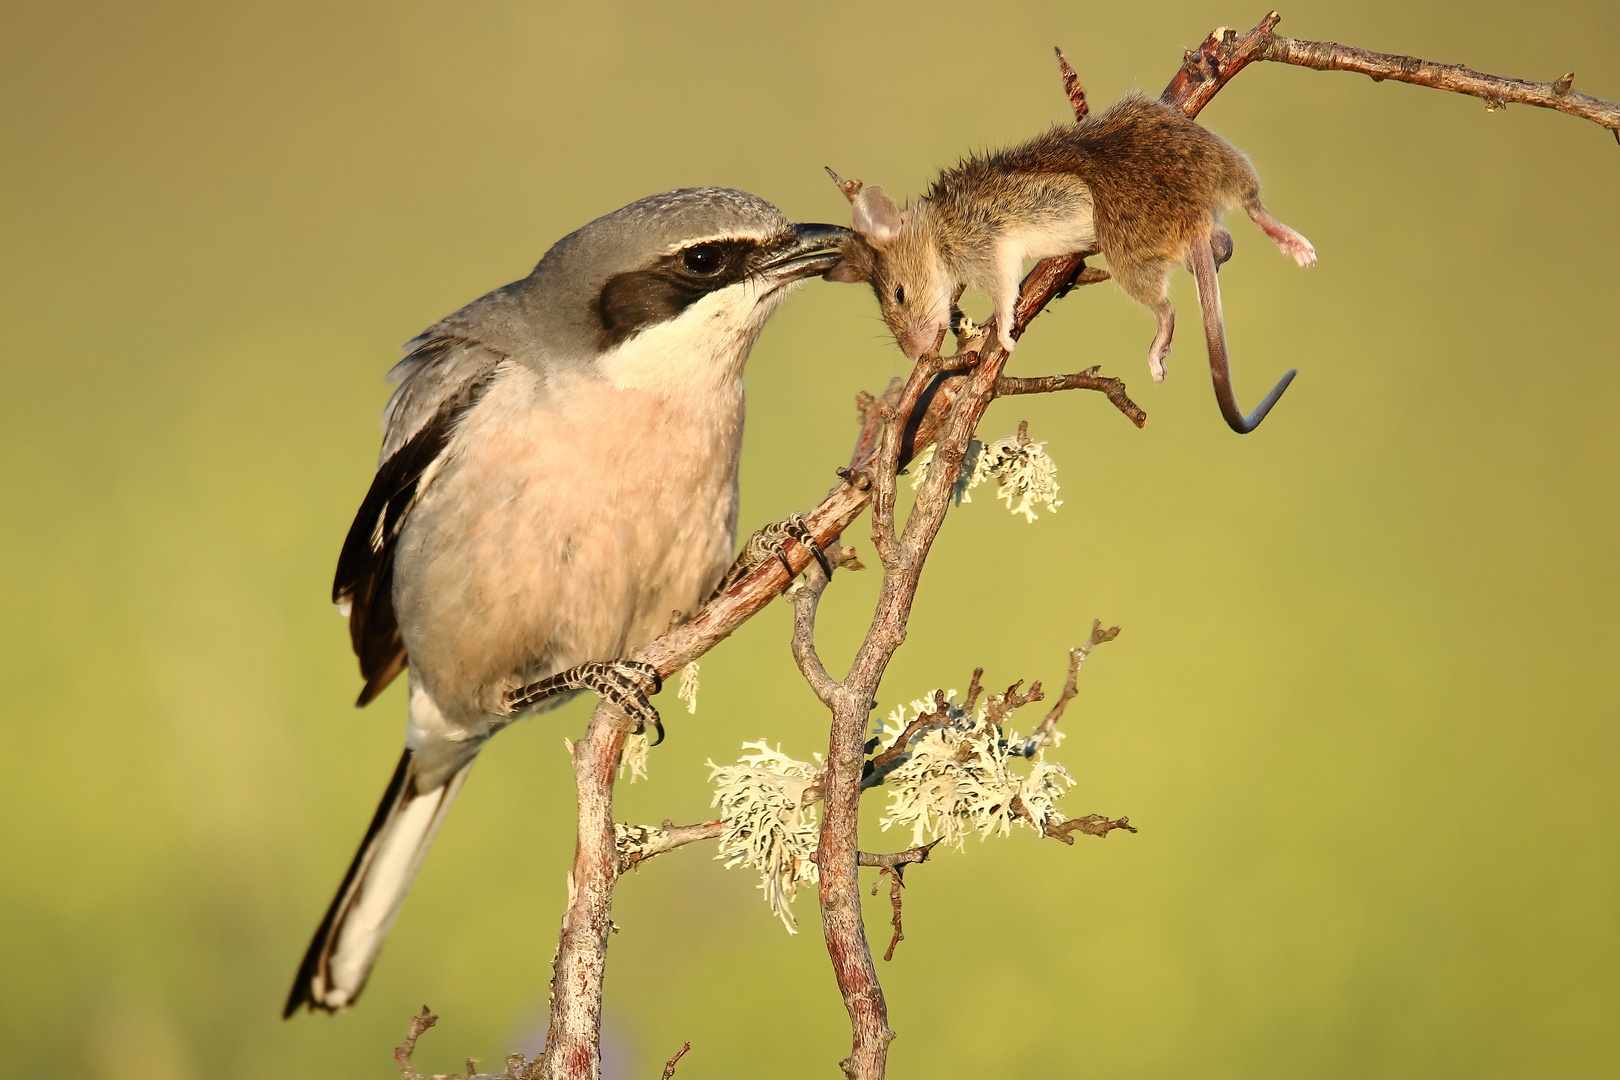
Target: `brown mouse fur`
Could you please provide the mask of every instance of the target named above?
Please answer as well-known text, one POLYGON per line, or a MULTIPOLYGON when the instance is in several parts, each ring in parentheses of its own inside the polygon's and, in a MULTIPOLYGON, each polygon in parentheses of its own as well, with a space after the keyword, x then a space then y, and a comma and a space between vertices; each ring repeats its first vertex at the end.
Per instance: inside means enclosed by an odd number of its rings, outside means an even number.
POLYGON ((838 181, 853 205, 857 235, 829 279, 871 282, 886 320, 909 359, 928 351, 947 325, 958 286, 983 287, 992 298, 1000 344, 1012 351, 1012 312, 1024 261, 1081 252, 1100 252, 1123 291, 1155 313, 1159 325, 1149 353, 1150 371, 1161 381, 1174 327, 1174 310, 1165 292, 1169 269, 1186 265, 1198 280, 1211 361, 1224 414, 1236 431, 1252 430, 1286 385, 1287 378, 1251 417, 1243 417, 1232 398, 1214 268, 1231 253, 1231 238, 1220 223, 1224 210, 1238 205, 1300 266, 1315 265, 1315 251, 1306 239, 1271 217, 1260 201, 1258 179, 1244 154, 1173 107, 1132 94, 1099 115, 1054 128, 1017 147, 969 159, 942 173, 922 199, 901 212, 880 188, 838 181))

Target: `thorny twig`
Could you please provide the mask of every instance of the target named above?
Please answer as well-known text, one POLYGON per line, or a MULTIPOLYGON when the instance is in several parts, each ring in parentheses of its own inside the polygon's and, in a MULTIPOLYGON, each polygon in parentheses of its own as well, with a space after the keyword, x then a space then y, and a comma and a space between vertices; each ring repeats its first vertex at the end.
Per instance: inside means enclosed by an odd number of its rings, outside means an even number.
POLYGON ((671 1080, 674 1076, 678 1062, 691 1048, 690 1042, 684 1042, 682 1047, 666 1062, 662 1075, 662 1080, 671 1080))
POLYGON ((1122 629, 1118 626, 1103 628, 1100 620, 1094 620, 1087 643, 1070 650, 1069 665, 1063 689, 1058 700, 1049 711, 1042 723, 1030 736, 1024 748, 1020 750, 1027 758, 1051 740, 1053 731, 1064 713, 1069 703, 1077 695, 1077 682, 1079 671, 1093 649, 1099 645, 1114 640, 1122 629))
POLYGON ((438 1019, 425 1005, 421 1014, 412 1018, 410 1030, 403 1044, 395 1049, 394 1058, 400 1069, 402 1080, 529 1080, 534 1075, 531 1070, 540 1060, 530 1063, 521 1053, 507 1056, 505 1070, 501 1073, 480 1074, 476 1072, 476 1059, 467 1058, 465 1062, 466 1074, 435 1074, 431 1079, 417 1072, 411 1062, 417 1041, 424 1032, 435 1025, 438 1019))
POLYGON ((879 868, 879 877, 873 882, 872 895, 876 896, 883 876, 889 875, 891 879, 890 897, 893 911, 891 922, 893 935, 883 958, 887 962, 891 961, 896 947, 904 938, 902 926, 902 900, 901 891, 904 886, 903 874, 905 866, 928 861, 932 850, 942 841, 937 839, 931 843, 914 847, 901 852, 886 854, 859 853, 858 864, 862 866, 879 868))
POLYGON ((420 1080, 412 1065, 412 1059, 417 1041, 424 1032, 436 1024, 438 1017, 430 1012, 428 1006, 424 1005, 420 1014, 412 1018, 409 1033, 401 1045, 394 1050, 393 1056, 400 1069, 403 1080, 420 1080))

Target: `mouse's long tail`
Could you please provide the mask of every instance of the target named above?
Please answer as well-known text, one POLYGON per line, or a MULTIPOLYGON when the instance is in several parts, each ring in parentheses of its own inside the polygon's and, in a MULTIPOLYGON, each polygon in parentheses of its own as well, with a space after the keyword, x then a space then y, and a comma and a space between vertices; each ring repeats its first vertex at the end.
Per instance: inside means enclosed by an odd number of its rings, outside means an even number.
POLYGON ((470 760, 441 785, 429 791, 417 790, 417 770, 411 749, 405 749, 362 844, 305 955, 282 1013, 288 1018, 302 1006, 333 1012, 344 1009, 358 997, 431 841, 471 768, 470 760))
POLYGON ((1298 371, 1289 370, 1256 408, 1246 417, 1239 408, 1232 385, 1224 333, 1224 325, 1214 255, 1208 242, 1193 242, 1189 248, 1189 258, 1197 285, 1207 343, 1213 385, 1222 416, 1233 430, 1240 434, 1250 433, 1257 427, 1280 398, 1298 371))

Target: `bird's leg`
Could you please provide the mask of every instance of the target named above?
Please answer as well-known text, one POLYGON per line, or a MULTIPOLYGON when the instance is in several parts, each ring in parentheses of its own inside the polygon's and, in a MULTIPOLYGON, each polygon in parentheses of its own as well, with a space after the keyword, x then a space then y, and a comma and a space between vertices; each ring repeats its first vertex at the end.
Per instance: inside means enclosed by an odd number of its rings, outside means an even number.
POLYGON ((639 734, 650 725, 657 731, 656 745, 664 740, 664 732, 659 714, 648 699, 647 685, 654 695, 662 690, 662 679, 655 665, 628 659, 609 661, 591 661, 510 692, 505 700, 508 709, 514 712, 527 708, 547 698, 578 690, 588 690, 621 709, 636 723, 635 732, 639 734))
POLYGON ((810 551, 830 578, 834 567, 829 558, 816 541, 803 515, 795 514, 786 519, 766 525, 749 537, 740 553, 709 599, 721 595, 760 565, 772 558, 776 559, 788 573, 790 585, 796 575, 787 556, 785 542, 790 539, 810 551))

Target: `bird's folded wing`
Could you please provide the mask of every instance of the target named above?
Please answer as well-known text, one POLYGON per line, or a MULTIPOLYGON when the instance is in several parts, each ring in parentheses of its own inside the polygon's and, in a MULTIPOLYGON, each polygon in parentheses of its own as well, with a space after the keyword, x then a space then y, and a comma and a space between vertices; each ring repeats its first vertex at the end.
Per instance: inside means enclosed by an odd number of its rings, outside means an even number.
POLYGON ((391 600, 394 544, 413 505, 439 470, 459 420, 475 406, 489 386, 504 355, 466 337, 429 335, 413 340, 411 352, 395 368, 404 378, 385 410, 383 453, 376 475, 343 544, 333 585, 333 602, 348 611, 351 640, 366 684, 356 704, 366 705, 404 669, 407 659, 391 600))

